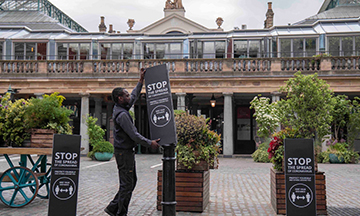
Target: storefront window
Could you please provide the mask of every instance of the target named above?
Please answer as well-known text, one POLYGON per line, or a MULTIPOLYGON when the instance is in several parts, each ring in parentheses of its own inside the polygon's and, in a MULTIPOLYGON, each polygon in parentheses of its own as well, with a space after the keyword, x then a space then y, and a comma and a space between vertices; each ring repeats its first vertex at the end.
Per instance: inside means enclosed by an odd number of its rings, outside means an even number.
POLYGON ((198 41, 197 44, 197 58, 203 58, 203 43, 198 41))
POLYGON ((216 58, 215 57, 215 46, 214 42, 204 42, 203 45, 203 58, 208 59, 216 58))
MULTIPOLYGON (((59 60, 80 60, 78 59, 85 60, 90 59, 90 43, 57 43, 57 55, 59 60)), ((95 56, 94 56, 95 58, 97 57, 95 56)))
POLYGON ((355 55, 358 56, 360 55, 360 36, 356 36, 355 39, 355 55))
POLYGON ((24 49, 25 44, 23 43, 14 43, 15 51, 15 60, 24 60, 24 57, 25 53, 24 51, 25 47, 24 49))
POLYGON ((67 60, 67 52, 68 44, 64 43, 58 43, 57 46, 58 59, 61 60, 67 60))
POLYGON ((339 56, 340 54, 340 37, 329 37, 328 40, 328 46, 329 54, 333 56, 339 56))
POLYGON ((353 54, 353 37, 342 37, 342 55, 345 56, 352 56, 353 54))
POLYGON ((80 58, 81 60, 85 60, 89 59, 90 51, 90 43, 80 43, 80 58))
POLYGON ((132 59, 133 54, 134 44, 132 43, 124 43, 123 46, 123 59, 132 59))
POLYGON ((0 60, 4 59, 3 58, 3 42, 0 42, 0 60))
POLYGON ((79 50, 79 46, 78 43, 69 43, 69 60, 74 60, 78 59, 79 50))
POLYGON ((41 60, 46 59, 47 51, 47 43, 36 43, 32 42, 30 43, 14 43, 14 55, 15 53, 14 59, 17 60, 41 60))
POLYGON ((36 57, 37 55, 37 60, 46 60, 47 58, 46 59, 47 55, 47 44, 45 43, 37 43, 37 52, 36 57))
POLYGON ((168 58, 173 59, 181 59, 182 57, 181 43, 170 43, 169 46, 169 54, 167 54, 168 58))
POLYGON ((29 60, 35 60, 35 43, 25 43, 26 49, 26 56, 25 54, 26 58, 24 59, 29 60))
POLYGON ((113 44, 112 45, 112 59, 121 59, 121 54, 122 44, 120 43, 115 43, 113 44))
POLYGON ((190 41, 190 58, 196 58, 196 54, 195 41, 190 41))
POLYGON ((234 41, 234 58, 246 58, 247 56, 247 40, 236 40, 238 41, 234 41))
POLYGON ((260 57, 260 41, 256 40, 257 41, 253 40, 250 40, 249 43, 249 57, 251 58, 255 58, 260 57))
POLYGON ((293 49, 294 55, 292 56, 297 57, 304 57, 304 39, 295 38, 297 39, 293 39, 293 49))
POLYGON ((165 48, 165 44, 156 44, 156 59, 164 59, 165 55, 165 50, 166 50, 165 48))
POLYGON ((316 38, 306 38, 305 41, 305 47, 306 57, 310 57, 316 55, 316 38))
POLYGON ((280 39, 280 47, 281 57, 291 57, 291 39, 280 39))
POLYGON ((144 59, 154 59, 155 55, 155 44, 151 44, 147 43, 148 44, 144 44, 144 59))
POLYGON ((277 44, 278 46, 277 42, 277 38, 273 38, 271 43, 272 49, 271 50, 272 52, 271 57, 277 57, 277 48, 278 50, 277 44))
POLYGON ((101 59, 110 59, 110 50, 111 44, 109 43, 103 44, 105 43, 102 43, 100 48, 101 50, 101 59))
POLYGON ((260 41, 260 46, 259 55, 257 56, 262 57, 267 57, 266 51, 265 47, 267 46, 267 41, 261 40, 260 41))
POLYGON ((216 40, 215 45, 216 58, 225 58, 225 51, 226 45, 225 41, 217 41, 216 40))

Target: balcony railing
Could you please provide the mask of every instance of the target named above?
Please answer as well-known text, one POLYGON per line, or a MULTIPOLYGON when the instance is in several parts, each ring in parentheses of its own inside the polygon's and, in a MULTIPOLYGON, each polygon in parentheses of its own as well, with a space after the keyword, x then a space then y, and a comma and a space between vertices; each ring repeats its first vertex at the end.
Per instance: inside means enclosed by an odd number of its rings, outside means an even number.
POLYGON ((326 72, 333 71, 356 71, 360 69, 360 56, 354 56, 350 57, 330 57, 316 58, 312 57, 306 58, 267 58, 227 59, 188 59, 140 60, 43 60, 39 61, 33 60, 0 60, 0 74, 5 75, 8 77, 12 74, 30 74, 37 74, 37 78, 45 74, 48 76, 56 75, 58 76, 74 74, 86 74, 94 76, 107 76, 131 73, 137 73, 141 67, 149 67, 163 64, 167 64, 170 73, 187 75, 194 74, 208 73, 214 76, 224 73, 240 74, 244 73, 248 74, 255 73, 288 72, 303 71, 313 72, 322 71, 326 72))

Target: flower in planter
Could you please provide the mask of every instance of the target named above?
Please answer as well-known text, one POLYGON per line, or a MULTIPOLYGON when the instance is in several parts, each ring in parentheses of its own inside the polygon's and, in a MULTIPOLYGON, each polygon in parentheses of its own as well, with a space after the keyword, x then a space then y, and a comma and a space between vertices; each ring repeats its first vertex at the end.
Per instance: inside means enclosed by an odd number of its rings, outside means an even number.
POLYGON ((270 162, 274 164, 274 169, 279 171, 283 171, 284 148, 284 146, 283 142, 285 138, 300 138, 298 131, 299 130, 292 129, 290 128, 286 128, 274 134, 269 146, 268 150, 270 162))

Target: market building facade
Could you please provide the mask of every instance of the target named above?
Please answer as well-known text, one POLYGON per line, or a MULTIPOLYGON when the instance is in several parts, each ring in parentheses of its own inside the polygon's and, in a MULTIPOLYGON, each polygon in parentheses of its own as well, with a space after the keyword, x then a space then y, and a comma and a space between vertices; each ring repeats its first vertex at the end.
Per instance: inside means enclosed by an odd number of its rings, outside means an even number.
MULTIPOLYGON (((75 134, 82 134, 82 146, 84 155, 89 149, 86 131, 85 118, 87 113, 97 117, 101 126, 111 132, 110 122, 113 104, 110 97, 112 89, 119 86, 131 89, 136 85, 140 68, 163 64, 167 64, 169 71, 175 109, 185 110, 196 115, 202 115, 211 119, 211 128, 222 135, 223 154, 230 157, 235 154, 251 154, 256 148, 256 123, 249 105, 254 96, 260 94, 278 100, 281 96, 277 91, 281 85, 297 71, 305 73, 318 73, 321 78, 326 80, 334 91, 352 97, 360 95, 360 23, 360 2, 347 0, 325 0, 318 14, 293 24, 285 26, 273 26, 274 14, 271 1, 268 4, 263 29, 247 29, 246 25, 227 31, 221 28, 223 20, 220 16, 215 22, 217 26, 212 30, 186 18, 184 6, 181 0, 165 2, 164 17, 140 30, 133 30, 135 20, 128 19, 129 30, 125 33, 116 32, 111 25, 107 28, 104 17, 100 17, 99 32, 88 32, 79 24, 66 15, 47 0, 25 1, 17 0, 4 0, 0 5, 0 91, 6 92, 11 84, 12 90, 17 89, 16 98, 40 97, 44 94, 59 92, 66 97, 65 105, 74 111, 72 118, 75 134), (329 53, 331 57, 320 57, 329 53)), ((148 136, 145 90, 133 109, 136 117, 136 125, 141 133, 148 136)), ((147 152, 151 149, 139 149, 139 152, 147 152)))

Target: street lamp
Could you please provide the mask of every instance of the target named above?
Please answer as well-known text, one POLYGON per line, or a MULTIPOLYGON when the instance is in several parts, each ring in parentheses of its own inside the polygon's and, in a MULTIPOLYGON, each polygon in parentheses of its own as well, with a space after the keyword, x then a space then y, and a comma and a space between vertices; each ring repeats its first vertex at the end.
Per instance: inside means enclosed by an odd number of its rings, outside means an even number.
POLYGON ((212 96, 210 100, 211 107, 215 107, 216 103, 216 100, 213 93, 212 96))
POLYGON ((10 94, 10 100, 13 101, 14 99, 14 94, 18 93, 18 89, 14 89, 14 91, 11 87, 11 84, 10 84, 8 89, 6 93, 5 91, 5 94, 8 93, 10 94))

